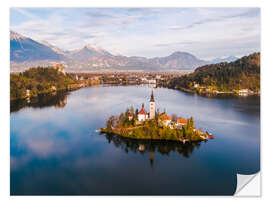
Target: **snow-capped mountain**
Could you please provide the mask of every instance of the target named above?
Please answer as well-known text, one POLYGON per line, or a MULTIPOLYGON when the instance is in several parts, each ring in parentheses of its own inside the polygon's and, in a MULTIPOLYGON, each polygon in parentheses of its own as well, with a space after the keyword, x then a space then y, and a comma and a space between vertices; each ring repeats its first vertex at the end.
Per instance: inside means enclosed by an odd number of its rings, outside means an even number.
POLYGON ((39 43, 51 48, 53 51, 61 55, 65 55, 68 53, 63 50, 55 46, 44 40, 40 40, 42 41, 38 41, 39 43))
POLYGON ((51 48, 29 38, 21 35, 15 32, 11 31, 10 34, 10 60, 16 62, 34 61, 43 60, 60 60, 64 57, 60 54, 59 54, 53 50, 51 48))
POLYGON ((19 40, 17 41, 24 39, 25 39, 27 38, 22 35, 18 33, 11 31, 10 32, 10 40, 19 40))
POLYGON ((41 65, 41 66, 50 65, 54 62, 63 62, 67 65, 68 69, 76 70, 111 69, 126 69, 149 70, 184 69, 192 69, 208 63, 208 62, 199 59, 190 53, 184 52, 175 52, 169 56, 150 58, 134 56, 130 57, 119 55, 114 55, 103 49, 92 45, 87 45, 80 49, 69 51, 65 51, 45 41, 36 41, 32 39, 11 31, 10 34, 10 45, 11 67, 27 67, 41 65))
POLYGON ((68 57, 73 60, 86 61, 87 61, 91 58, 95 56, 95 57, 102 56, 112 56, 112 54, 111 54, 105 50, 94 46, 89 45, 87 45, 82 48, 83 49, 79 49, 72 51, 69 52, 68 57))

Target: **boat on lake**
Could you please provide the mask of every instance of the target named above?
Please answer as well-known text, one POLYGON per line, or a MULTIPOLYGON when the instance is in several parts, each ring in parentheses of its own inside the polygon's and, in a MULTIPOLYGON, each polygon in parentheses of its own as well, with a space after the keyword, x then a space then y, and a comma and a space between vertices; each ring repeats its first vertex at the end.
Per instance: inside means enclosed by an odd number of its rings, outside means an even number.
POLYGON ((214 139, 216 137, 212 135, 213 134, 207 131, 206 132, 206 133, 210 139, 214 139))

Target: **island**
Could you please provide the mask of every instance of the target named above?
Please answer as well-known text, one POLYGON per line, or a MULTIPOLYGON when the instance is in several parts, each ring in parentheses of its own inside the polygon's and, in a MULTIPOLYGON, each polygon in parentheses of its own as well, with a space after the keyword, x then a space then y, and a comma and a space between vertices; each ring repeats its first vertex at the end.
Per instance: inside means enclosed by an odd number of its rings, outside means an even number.
POLYGON ((214 138, 211 134, 207 132, 202 132, 202 129, 197 130, 194 126, 194 119, 191 117, 187 119, 185 118, 179 117, 175 114, 171 116, 168 115, 165 110, 161 113, 155 110, 155 103, 153 91, 152 92, 149 104, 150 108, 149 114, 144 107, 144 103, 139 111, 137 108, 135 111, 133 107, 127 108, 125 112, 117 116, 111 116, 106 122, 106 127, 99 129, 101 133, 111 134, 133 139, 158 140, 178 141, 183 143, 190 142, 206 141, 209 138, 214 138))

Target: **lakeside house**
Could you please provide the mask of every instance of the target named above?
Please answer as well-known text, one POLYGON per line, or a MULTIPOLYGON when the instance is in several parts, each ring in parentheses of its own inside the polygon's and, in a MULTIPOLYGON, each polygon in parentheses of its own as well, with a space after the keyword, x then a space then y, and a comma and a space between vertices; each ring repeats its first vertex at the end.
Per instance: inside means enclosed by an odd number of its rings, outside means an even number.
POLYGON ((53 91, 57 91, 57 88, 55 86, 51 86, 51 90, 53 91))
POLYGON ((177 120, 177 124, 182 125, 186 125, 187 123, 187 119, 179 117, 177 120))
POLYGON ((247 89, 240 89, 238 92, 239 95, 242 96, 247 96, 249 94, 249 90, 247 89))
POLYGON ((171 117, 166 114, 167 113, 163 113, 159 116, 158 121, 158 122, 162 124, 162 125, 169 126, 169 125, 172 121, 171 117))
POLYGON ((156 80, 155 79, 151 79, 147 81, 149 82, 147 83, 152 84, 156 84, 156 80))
MULTIPOLYGON (((193 83, 192 87, 201 93, 205 93, 220 94, 238 94, 240 96, 245 96, 257 94, 260 92, 253 91, 249 89, 241 89, 237 90, 237 89, 230 91, 220 91, 216 89, 215 89, 212 87, 200 86, 200 84, 194 83, 193 83)), ((176 88, 180 88, 178 87, 176 86, 176 88)))
POLYGON ((187 125, 188 120, 184 118, 179 117, 177 120, 176 125, 177 127, 181 127, 185 125, 187 125))
POLYGON ((30 90, 28 88, 26 91, 26 97, 30 97, 30 90))

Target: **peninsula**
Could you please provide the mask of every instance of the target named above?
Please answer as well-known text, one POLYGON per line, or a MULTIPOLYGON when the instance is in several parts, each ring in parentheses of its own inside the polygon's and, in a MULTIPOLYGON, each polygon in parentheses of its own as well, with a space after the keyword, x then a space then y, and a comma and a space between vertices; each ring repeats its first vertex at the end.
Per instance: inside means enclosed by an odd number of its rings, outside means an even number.
POLYGON ((189 74, 174 78, 168 82, 168 87, 174 89, 178 89, 186 92, 197 93, 200 95, 212 95, 229 94, 241 96, 256 95, 260 95, 260 53, 255 53, 245 56, 235 61, 229 63, 225 62, 221 63, 205 65, 196 69, 195 71, 189 74))
POLYGON ((176 115, 169 116, 165 110, 161 113, 155 110, 155 103, 153 91, 152 92, 149 104, 150 108, 149 114, 144 107, 143 103, 140 110, 136 109, 135 112, 133 107, 128 108, 124 113, 122 113, 118 116, 111 116, 106 122, 106 128, 100 128, 100 133, 113 134, 128 138, 137 139, 160 140, 165 140, 185 142, 192 142, 203 141, 214 137, 207 133, 203 133, 201 129, 197 130, 194 126, 194 121, 192 117, 188 119, 180 117, 176 115))
POLYGON ((53 66, 31 68, 23 72, 17 73, 10 73, 10 100, 13 101, 21 99, 29 99, 35 97, 39 95, 55 93, 59 91, 66 91, 75 90, 84 87, 99 84, 99 79, 95 77, 85 79, 82 75, 79 79, 76 74, 67 73, 64 65, 60 64, 53 64, 53 66))

